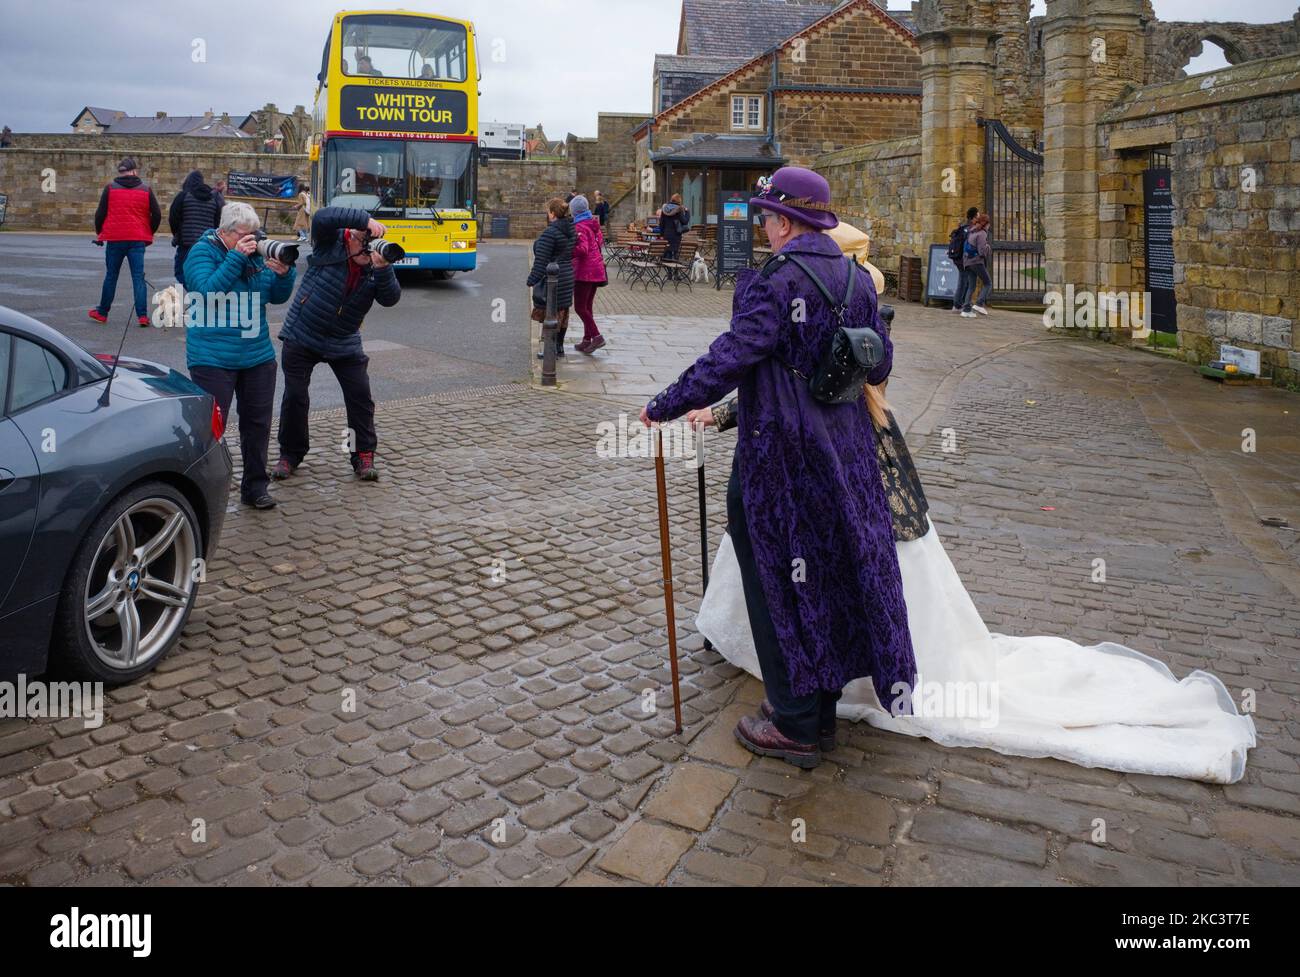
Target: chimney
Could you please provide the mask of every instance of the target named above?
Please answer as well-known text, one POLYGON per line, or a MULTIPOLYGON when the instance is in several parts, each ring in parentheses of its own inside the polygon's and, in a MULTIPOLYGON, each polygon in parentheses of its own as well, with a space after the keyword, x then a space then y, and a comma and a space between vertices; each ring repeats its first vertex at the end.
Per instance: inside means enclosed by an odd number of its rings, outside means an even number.
POLYGON ((209 109, 204 112, 204 118, 209 121, 213 116, 213 110, 209 109))
POLYGON ((231 120, 228 112, 223 112, 220 121, 224 124, 230 124, 231 120))
POLYGON ((162 119, 166 117, 166 112, 162 111, 157 111, 155 117, 157 119, 162 119))

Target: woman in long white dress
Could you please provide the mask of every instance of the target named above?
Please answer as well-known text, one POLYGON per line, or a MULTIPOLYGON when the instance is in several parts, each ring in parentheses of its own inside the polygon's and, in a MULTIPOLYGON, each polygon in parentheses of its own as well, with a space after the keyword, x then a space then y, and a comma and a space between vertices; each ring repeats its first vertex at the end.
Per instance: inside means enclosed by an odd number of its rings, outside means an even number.
MULTIPOLYGON (((1257 744, 1253 719, 1239 712, 1222 681, 1198 669, 1180 681, 1161 661, 1114 642, 1083 646, 1064 638, 1045 636, 1019 637, 990 633, 973 604, 925 511, 924 495, 899 429, 879 390, 868 388, 868 401, 879 435, 878 453, 895 517, 896 546, 918 674, 916 685, 892 715, 881 707, 869 678, 855 681, 844 690, 837 715, 898 733, 926 737, 946 746, 979 747, 1010 755, 1057 758, 1084 766, 1221 783, 1234 783, 1243 777, 1247 751, 1257 744)), ((698 629, 728 661, 759 677, 738 565, 728 535, 723 537, 697 619, 698 629)), ((724 428, 735 418, 731 403, 689 414, 690 422, 724 428)))

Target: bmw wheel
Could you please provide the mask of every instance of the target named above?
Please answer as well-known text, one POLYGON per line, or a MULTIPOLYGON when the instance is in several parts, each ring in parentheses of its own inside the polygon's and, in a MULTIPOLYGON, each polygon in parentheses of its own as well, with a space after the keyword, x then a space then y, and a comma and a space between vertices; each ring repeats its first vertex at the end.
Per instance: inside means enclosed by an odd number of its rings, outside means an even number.
POLYGON ((116 498, 95 521, 75 555, 59 610, 57 642, 52 655, 70 672, 84 678, 115 684, 127 683, 152 670, 181 635, 197 595, 196 561, 202 554, 201 533, 191 505, 176 488, 157 482, 141 485, 116 498))

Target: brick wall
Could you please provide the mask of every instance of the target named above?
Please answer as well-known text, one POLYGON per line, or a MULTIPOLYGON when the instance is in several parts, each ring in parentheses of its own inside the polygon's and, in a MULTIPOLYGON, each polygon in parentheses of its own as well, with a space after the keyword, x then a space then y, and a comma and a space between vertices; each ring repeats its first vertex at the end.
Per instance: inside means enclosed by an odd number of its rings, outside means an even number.
MULTIPOLYGON (((868 3, 849 8, 823 26, 777 51, 775 139, 790 162, 805 165, 823 152, 916 134, 920 125, 920 55, 915 43, 903 29, 882 22, 868 3), (916 94, 866 94, 859 92, 808 92, 807 86, 899 89, 916 94)), ((732 133, 730 108, 732 94, 764 95, 774 84, 772 58, 761 59, 725 79, 706 94, 663 116, 655 128, 655 146, 663 146, 698 133, 732 133)), ((766 135, 766 118, 763 130, 746 134, 766 135)))
POLYGON ((870 259, 879 268, 897 273, 900 254, 922 254, 916 194, 920 171, 921 149, 919 137, 912 137, 871 144, 821 156, 813 161, 812 167, 828 179, 837 212, 843 220, 867 231, 871 238, 870 259))
MULTIPOLYGON (((5 228, 93 232, 93 217, 103 186, 116 177, 116 163, 126 152, 121 148, 78 149, 66 147, 112 137, 49 136, 50 145, 20 145, 0 151, 0 191, 9 195, 5 228), (53 170, 52 178, 42 173, 53 170)), ((308 162, 305 156, 162 150, 134 148, 129 151, 139 165, 141 178, 152 186, 164 213, 160 233, 167 234, 166 212, 189 171, 199 168, 210 181, 230 171, 295 175, 304 180, 308 177, 308 162)), ((293 215, 287 211, 282 215, 273 214, 269 230, 280 232, 289 229, 293 215)), ((209 140, 191 140, 206 146, 209 140)), ((35 143, 35 136, 24 140, 35 143)))

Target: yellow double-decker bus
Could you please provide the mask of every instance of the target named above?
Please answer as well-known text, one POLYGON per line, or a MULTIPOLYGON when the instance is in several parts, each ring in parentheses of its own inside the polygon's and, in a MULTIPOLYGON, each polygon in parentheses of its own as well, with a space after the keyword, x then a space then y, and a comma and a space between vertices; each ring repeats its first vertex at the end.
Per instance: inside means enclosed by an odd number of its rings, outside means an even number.
POLYGON ((477 219, 478 67, 472 23, 430 14, 400 11, 354 11, 335 14, 324 48, 314 110, 314 131, 309 147, 314 196, 320 205, 362 208, 387 227, 386 237, 403 246, 407 255, 397 265, 427 269, 444 276, 476 268, 477 219))

